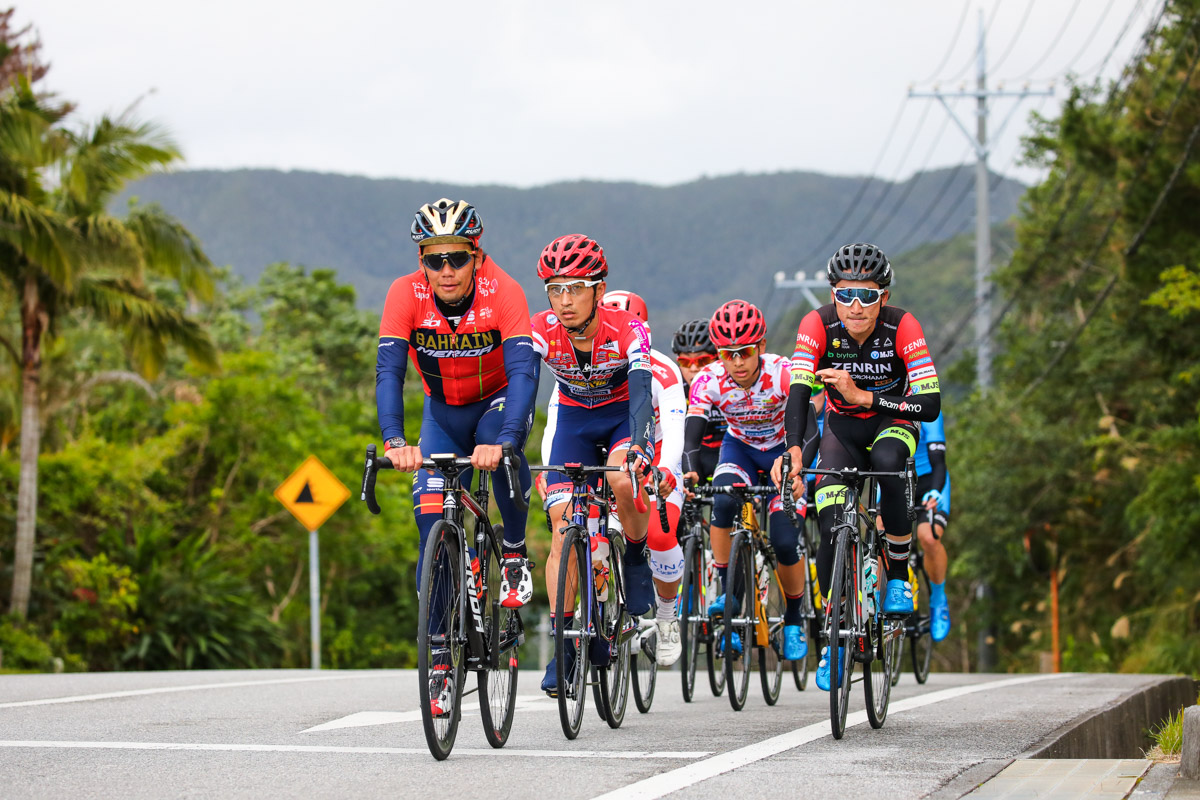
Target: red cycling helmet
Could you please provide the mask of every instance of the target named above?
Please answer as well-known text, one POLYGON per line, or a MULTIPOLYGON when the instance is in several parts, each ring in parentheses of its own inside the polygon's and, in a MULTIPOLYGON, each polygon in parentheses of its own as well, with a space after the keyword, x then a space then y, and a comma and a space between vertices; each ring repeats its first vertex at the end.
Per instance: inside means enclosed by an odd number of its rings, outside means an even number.
POLYGON ((618 308, 632 313, 644 322, 648 322, 648 309, 643 299, 635 293, 622 290, 614 290, 606 293, 601 302, 602 306, 618 308))
POLYGON ((719 307, 712 317, 709 328, 709 336, 716 347, 735 347, 758 343, 765 339, 766 323, 763 314, 756 306, 743 300, 737 299, 726 303, 719 307))
POLYGON ((605 278, 607 274, 607 263, 601 246, 594 240, 582 234, 569 234, 555 239, 544 248, 538 260, 538 277, 544 281, 557 277, 579 278, 597 280, 605 278))

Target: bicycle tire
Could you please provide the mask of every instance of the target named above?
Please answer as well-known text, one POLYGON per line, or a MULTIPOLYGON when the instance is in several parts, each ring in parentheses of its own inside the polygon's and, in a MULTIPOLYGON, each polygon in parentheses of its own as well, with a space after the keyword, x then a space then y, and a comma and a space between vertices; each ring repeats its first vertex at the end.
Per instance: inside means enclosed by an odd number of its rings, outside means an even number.
POLYGON ((681 648, 680 668, 683 700, 690 703, 694 696, 700 646, 707 617, 707 606, 701 584, 703 573, 703 550, 699 546, 696 538, 690 538, 685 548, 684 562, 685 566, 680 585, 679 609, 681 648))
POLYGON ((608 601, 601 604, 601 613, 596 627, 604 626, 604 638, 616 652, 611 654, 608 666, 599 668, 599 683, 605 720, 611 728, 618 729, 622 724, 627 708, 630 691, 630 659, 633 633, 629 628, 631 619, 626 609, 623 564, 623 555, 625 544, 623 537, 617 537, 610 543, 609 562, 611 587, 608 601))
MULTIPOLYGON (((518 652, 515 643, 497 655, 498 669, 485 668, 477 672, 481 719, 486 739, 493 748, 502 748, 507 741, 513 722, 519 672, 518 652)), ((515 609, 503 608, 498 599, 502 573, 501 554, 493 544, 502 540, 503 529, 498 525, 484 539, 479 554, 481 575, 486 572, 482 597, 488 612, 484 618, 484 638, 490 647, 498 645, 504 633, 520 627, 519 612, 515 609)))
POLYGON ((872 648, 875 654, 875 658, 864 663, 864 688, 867 717, 872 728, 879 729, 886 721, 892 684, 891 671, 895 667, 894 642, 896 637, 892 634, 893 622, 884 619, 880 614, 867 624, 872 636, 872 648))
POLYGON ((918 562, 915 572, 915 610, 913 615, 915 634, 910 646, 911 659, 914 676, 919 684, 924 684, 928 679, 934 645, 931 632, 930 588, 928 576, 922 563, 918 562))
POLYGON ((809 674, 809 662, 815 651, 814 643, 819 640, 812 635, 815 626, 816 612, 813 604, 811 583, 809 573, 808 555, 802 560, 804 580, 801 598, 801 626, 808 643, 807 653, 804 658, 790 662, 793 679, 798 691, 806 690, 809 674))
MULTIPOLYGON (((722 696, 726 687, 726 681, 723 652, 724 630, 723 621, 710 616, 704 623, 706 648, 706 664, 710 689, 714 697, 722 696)), ((703 580, 706 615, 709 598, 715 598, 722 593, 721 580, 711 559, 711 549, 705 548, 703 580)))
POLYGON ((652 707, 657 680, 657 675, 659 668, 656 658, 652 656, 641 647, 632 648, 630 659, 630 681, 636 706, 639 712, 643 714, 648 713, 652 707))
POLYGON ((581 580, 591 580, 590 548, 587 533, 577 526, 570 526, 564 530, 559 570, 555 608, 555 645, 557 696, 561 725, 566 739, 573 740, 578 736, 586 704, 589 658, 588 637, 591 609, 581 580), (565 667, 568 646, 574 646, 576 653, 574 669, 568 672, 565 667), (568 598, 566 590, 573 570, 575 577, 576 591, 583 600, 577 603, 576 592, 568 598), (567 608, 574 608, 575 614, 570 631, 562 622, 567 608))
POLYGON ((841 632, 843 628, 853 627, 854 620, 852 596, 853 590, 853 578, 848 563, 851 546, 849 529, 843 526, 836 538, 836 546, 829 599, 828 657, 830 662, 830 705, 832 733, 835 739, 841 739, 844 734, 854 662, 850 641, 844 641, 841 632))
POLYGON ((436 760, 445 760, 453 748, 461 715, 461 699, 463 687, 464 661, 463 645, 459 630, 459 611, 463 596, 458 529, 443 520, 438 520, 427 535, 423 560, 418 609, 418 681, 423 727, 427 745, 436 760), (448 659, 450 666, 448 677, 453 683, 450 712, 443 716, 433 717, 429 675, 436 660, 448 659), (436 596, 433 591, 435 577, 438 583, 436 596))
POLYGON ((894 688, 898 683, 903 671, 899 666, 903 657, 905 641, 908 639, 907 634, 900 637, 896 645, 896 659, 895 657, 896 668, 892 671, 891 684, 894 688))
POLYGON ((740 711, 745 705, 753 659, 754 645, 754 607, 756 590, 753 554, 748 532, 744 530, 737 530, 732 539, 727 578, 723 644, 724 663, 729 702, 734 711, 740 711), (742 654, 738 656, 733 646, 733 637, 737 633, 742 654), (736 616, 729 613, 736 607, 736 616), (737 589, 740 580, 741 590, 737 589))
POLYGON ((768 630, 767 637, 767 644, 758 648, 758 665, 764 700, 769 707, 777 703, 781 692, 784 659, 783 654, 783 634, 785 606, 784 596, 777 572, 769 569, 767 564, 760 565, 756 557, 755 562, 756 570, 761 569, 766 572, 767 584, 766 601, 762 603, 762 610, 768 630))

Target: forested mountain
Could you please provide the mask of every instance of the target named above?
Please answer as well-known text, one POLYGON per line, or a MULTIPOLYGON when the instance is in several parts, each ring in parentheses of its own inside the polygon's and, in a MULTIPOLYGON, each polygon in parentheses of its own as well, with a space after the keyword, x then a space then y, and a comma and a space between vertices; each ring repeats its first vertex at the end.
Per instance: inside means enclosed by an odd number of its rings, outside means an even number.
MULTIPOLYGON (((923 172, 902 183, 802 173, 724 176, 669 187, 585 181, 522 189, 499 186, 468 186, 272 170, 194 171, 152 176, 131 186, 119 203, 135 195, 141 203, 159 203, 198 236, 213 259, 253 282, 268 264, 280 261, 336 269, 340 280, 356 287, 363 307, 380 309, 384 292, 396 276, 415 268, 415 251, 408 234, 413 212, 422 204, 445 196, 475 203, 485 223, 483 246, 529 290, 538 289, 532 266, 541 248, 558 234, 586 232, 604 245, 612 268, 611 288, 628 288, 646 295, 661 329, 706 312, 734 294, 763 303, 775 271, 819 268, 839 242, 872 240, 892 256, 922 243, 948 238, 973 226, 973 168, 923 172), (861 192, 855 212, 840 226, 846 210, 861 192)), ((992 204, 993 222, 1013 216, 1023 185, 995 177, 992 204)), ((926 266, 914 263, 914 274, 926 266)))

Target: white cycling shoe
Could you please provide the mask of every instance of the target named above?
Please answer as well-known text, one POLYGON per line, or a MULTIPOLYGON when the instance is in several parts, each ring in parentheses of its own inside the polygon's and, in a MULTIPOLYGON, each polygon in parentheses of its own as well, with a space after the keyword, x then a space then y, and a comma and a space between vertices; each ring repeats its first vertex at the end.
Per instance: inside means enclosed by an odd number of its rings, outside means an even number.
POLYGON ((659 666, 668 667, 674 664, 682 654, 679 622, 677 618, 670 620, 655 620, 657 634, 656 661, 659 666))

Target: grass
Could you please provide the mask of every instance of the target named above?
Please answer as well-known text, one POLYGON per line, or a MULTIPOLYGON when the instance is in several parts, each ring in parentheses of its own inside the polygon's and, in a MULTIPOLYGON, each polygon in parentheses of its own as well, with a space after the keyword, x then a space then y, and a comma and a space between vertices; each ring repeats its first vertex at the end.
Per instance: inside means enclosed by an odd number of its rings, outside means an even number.
POLYGON ((1158 762, 1174 762, 1180 759, 1182 748, 1183 724, 1183 708, 1175 714, 1171 715, 1156 728, 1150 730, 1150 735, 1156 744, 1146 753, 1147 759, 1158 762))

